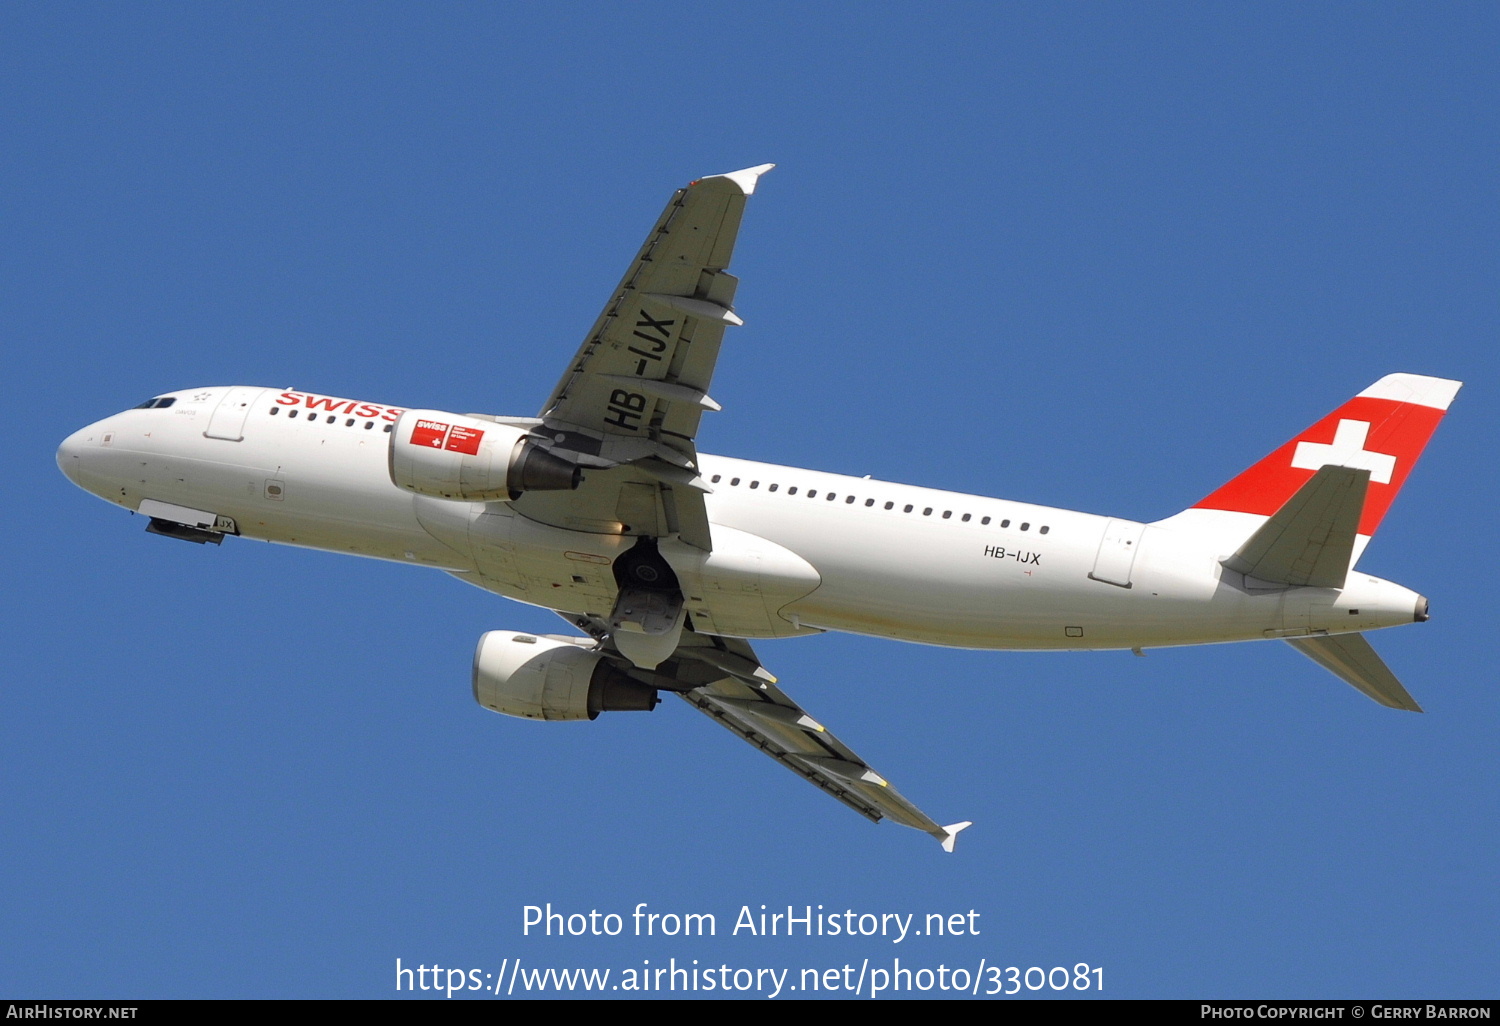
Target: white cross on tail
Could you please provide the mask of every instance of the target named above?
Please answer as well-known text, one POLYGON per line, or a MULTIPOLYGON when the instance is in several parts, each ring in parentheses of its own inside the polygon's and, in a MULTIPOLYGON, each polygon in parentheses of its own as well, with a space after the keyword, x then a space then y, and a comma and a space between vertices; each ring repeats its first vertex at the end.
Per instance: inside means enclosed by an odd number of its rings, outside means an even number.
POLYGON ((1370 422, 1341 419, 1331 444, 1300 442, 1297 446, 1290 464, 1293 468, 1316 470, 1326 465, 1335 465, 1371 471, 1371 481, 1389 485, 1397 460, 1394 456, 1364 449, 1370 427, 1370 422))

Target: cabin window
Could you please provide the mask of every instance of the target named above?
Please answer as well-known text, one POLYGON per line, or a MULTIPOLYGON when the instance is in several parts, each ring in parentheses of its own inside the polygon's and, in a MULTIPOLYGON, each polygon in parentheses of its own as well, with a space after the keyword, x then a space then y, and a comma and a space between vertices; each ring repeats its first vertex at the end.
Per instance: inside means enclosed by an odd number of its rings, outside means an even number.
POLYGON ((1043 526, 1039 529, 1039 533, 1044 535, 1048 533, 1051 527, 1048 526, 1043 526))
POLYGON ((865 500, 865 507, 873 507, 875 500, 872 498, 865 500))
POLYGON ((768 487, 768 492, 776 492, 779 487, 777 483, 771 483, 768 487))
POLYGON ((291 409, 288 414, 289 418, 294 419, 298 417, 299 413, 298 409, 291 409))
POLYGON ((816 498, 817 494, 816 490, 808 490, 807 494, 809 498, 816 498))
POLYGON ((268 412, 271 415, 277 415, 279 412, 279 407, 273 405, 268 412))
POLYGON ((971 514, 966 513, 961 516, 962 522, 969 522, 971 519, 971 514))
POLYGON ((981 523, 983 525, 988 525, 991 521, 991 517, 987 516, 982 518, 981 523))
POLYGON ((373 429, 374 425, 374 421, 366 421, 364 427, 367 431, 373 429))
POLYGON ((721 475, 715 474, 711 479, 711 483, 719 483, 721 480, 721 475))
POLYGON ((790 486, 787 494, 793 496, 797 494, 798 490, 797 486, 790 486))
POLYGON ((1020 526, 1020 531, 1028 531, 1031 525, 1027 522, 1023 522, 1020 526))
POLYGON ((884 510, 892 510, 894 507, 894 503, 888 500, 884 505, 884 510))
POLYGON ((1007 519, 1002 519, 999 526, 1003 528, 1008 528, 1010 525, 1010 521, 1007 517, 1007 519))
POLYGON ((749 487, 752 489, 758 489, 760 484, 759 480, 755 480, 750 483, 749 487))
POLYGON ((945 511, 941 514, 943 519, 950 519, 952 515, 952 511, 945 511))
POLYGON ((735 477, 730 480, 730 486, 737 486, 741 483, 739 477, 735 477))
POLYGON ((908 504, 903 507, 903 512, 907 513, 911 513, 914 507, 912 505, 908 504))

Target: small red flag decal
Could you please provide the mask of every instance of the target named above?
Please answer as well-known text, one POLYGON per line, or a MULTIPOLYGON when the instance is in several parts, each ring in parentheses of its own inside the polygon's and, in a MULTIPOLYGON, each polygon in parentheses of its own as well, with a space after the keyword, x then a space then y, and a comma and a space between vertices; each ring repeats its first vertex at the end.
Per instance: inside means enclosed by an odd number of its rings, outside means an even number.
POLYGON ((455 425, 450 430, 445 448, 449 451, 472 455, 477 455, 480 442, 484 434, 483 430, 471 428, 460 425, 455 425))

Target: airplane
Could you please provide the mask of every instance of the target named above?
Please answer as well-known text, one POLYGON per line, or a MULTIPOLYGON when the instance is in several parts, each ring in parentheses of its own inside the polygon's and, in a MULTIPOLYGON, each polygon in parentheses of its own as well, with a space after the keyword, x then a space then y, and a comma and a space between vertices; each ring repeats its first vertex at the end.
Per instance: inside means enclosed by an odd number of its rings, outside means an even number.
POLYGON ((148 532, 201 545, 236 536, 434 567, 488 591, 557 612, 581 634, 487 631, 475 649, 471 688, 481 707, 542 721, 591 720, 604 712, 652 710, 669 691, 871 821, 887 818, 935 837, 949 853, 967 820, 940 826, 781 689, 750 642, 839 631, 970 649, 1101 650, 1281 639, 1377 702, 1396 709, 1421 709, 1363 636, 1366 631, 1428 619, 1428 599, 1354 567, 1462 383, 1407 373, 1388 374, 1186 510, 1150 523, 698 453, 701 415, 721 409, 708 392, 725 329, 742 324, 732 305, 738 280, 727 272, 747 199, 770 164, 697 180, 676 191, 536 418, 412 409, 291 389, 236 386, 168 391, 69 435, 56 454, 63 473, 81 488, 147 518, 148 532))

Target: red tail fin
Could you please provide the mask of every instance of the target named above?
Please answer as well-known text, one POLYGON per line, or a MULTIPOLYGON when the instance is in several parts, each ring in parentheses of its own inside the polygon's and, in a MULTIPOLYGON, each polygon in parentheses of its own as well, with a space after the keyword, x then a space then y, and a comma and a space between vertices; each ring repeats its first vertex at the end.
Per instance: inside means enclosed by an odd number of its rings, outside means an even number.
POLYGON ((1337 465, 1371 470, 1368 495, 1358 529, 1359 535, 1372 536, 1462 384, 1445 379, 1400 373, 1385 376, 1348 402, 1194 505, 1194 509, 1215 509, 1269 516, 1277 511, 1323 465, 1337 465))

